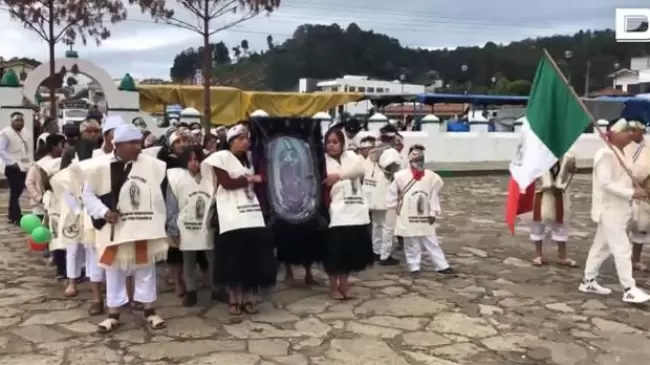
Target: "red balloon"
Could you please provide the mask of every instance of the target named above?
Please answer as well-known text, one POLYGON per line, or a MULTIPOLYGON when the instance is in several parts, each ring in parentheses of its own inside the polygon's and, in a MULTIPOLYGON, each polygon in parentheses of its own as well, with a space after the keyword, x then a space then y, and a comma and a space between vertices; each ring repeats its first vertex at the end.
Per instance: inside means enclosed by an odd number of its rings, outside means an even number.
POLYGON ((34 240, 30 237, 28 237, 27 242, 28 246, 32 251, 36 251, 40 252, 45 251, 48 245, 48 243, 39 243, 41 244, 34 242, 34 240))

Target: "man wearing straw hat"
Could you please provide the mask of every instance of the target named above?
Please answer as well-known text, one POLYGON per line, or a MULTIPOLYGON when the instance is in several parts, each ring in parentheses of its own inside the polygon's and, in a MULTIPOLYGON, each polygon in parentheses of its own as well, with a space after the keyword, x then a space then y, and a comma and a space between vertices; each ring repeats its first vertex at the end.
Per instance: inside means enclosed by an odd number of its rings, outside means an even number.
POLYGON ((581 292, 605 295, 611 294, 612 290, 599 284, 597 280, 601 266, 606 259, 613 256, 619 281, 624 290, 622 301, 630 303, 643 303, 650 300, 650 295, 637 287, 632 274, 632 267, 631 258, 632 248, 626 232, 628 223, 632 215, 632 200, 647 199, 648 193, 640 187, 635 187, 629 169, 632 164, 632 157, 623 153, 624 148, 631 142, 630 124, 623 118, 609 122, 607 129, 607 139, 608 145, 599 149, 594 156, 593 173, 591 219, 598 224, 597 231, 586 261, 583 282, 578 286, 581 292))
MULTIPOLYGON (((650 204, 646 201, 642 200, 638 200, 633 203, 632 210, 632 217, 629 227, 629 236, 632 243, 632 264, 634 270, 645 271, 649 270, 641 261, 641 257, 644 244, 650 241, 650 237, 647 233, 650 229, 650 204)), ((632 132, 632 142, 625 147, 624 152, 626 156, 631 156, 632 161, 631 170, 634 178, 645 186, 650 176, 650 150, 646 146, 644 137, 645 133, 645 125, 641 122, 639 122, 640 118, 631 118, 629 122, 632 132)))

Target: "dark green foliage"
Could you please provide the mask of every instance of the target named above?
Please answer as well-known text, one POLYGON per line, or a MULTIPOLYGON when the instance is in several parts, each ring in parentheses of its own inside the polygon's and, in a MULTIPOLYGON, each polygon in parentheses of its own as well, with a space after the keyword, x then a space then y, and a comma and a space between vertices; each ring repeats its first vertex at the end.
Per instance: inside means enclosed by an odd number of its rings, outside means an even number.
MULTIPOLYGON (((442 80, 444 86, 449 85, 448 92, 459 92, 469 88, 473 92, 488 92, 527 95, 530 89, 530 83, 545 47, 558 62, 578 93, 583 95, 587 66, 587 60, 591 60, 590 91, 595 91, 612 85, 608 76, 615 71, 615 63, 622 68, 629 67, 630 57, 650 54, 650 43, 616 43, 613 30, 591 31, 581 31, 573 35, 563 35, 534 39, 527 39, 505 45, 500 45, 490 42, 481 47, 463 47, 452 50, 433 50, 405 48, 397 40, 386 35, 360 29, 356 24, 352 23, 345 30, 336 24, 328 25, 302 25, 297 28, 292 37, 281 43, 274 43, 271 36, 267 37, 266 51, 244 54, 241 45, 233 44, 229 48, 239 48, 240 56, 236 62, 215 63, 213 74, 218 84, 255 89, 278 90, 295 90, 299 78, 331 79, 347 74, 368 76, 379 79, 396 80, 403 74, 408 82, 430 84, 437 80, 442 80), (566 50, 572 51, 572 58, 565 61, 564 56, 566 50), (463 64, 468 67, 463 71, 463 64)), ((200 65, 196 51, 190 54, 186 51, 176 57, 171 78, 194 74, 196 67, 200 65)))

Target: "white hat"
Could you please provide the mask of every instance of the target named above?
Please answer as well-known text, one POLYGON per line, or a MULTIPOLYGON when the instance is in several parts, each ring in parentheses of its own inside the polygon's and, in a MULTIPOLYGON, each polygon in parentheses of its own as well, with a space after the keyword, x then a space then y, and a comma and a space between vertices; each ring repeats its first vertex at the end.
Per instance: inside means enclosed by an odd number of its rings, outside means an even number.
POLYGON ((248 132, 248 130, 246 126, 242 124, 236 124, 227 131, 226 137, 227 141, 229 141, 239 136, 240 135, 248 132))
POLYGON ((102 126, 102 133, 106 133, 112 130, 121 125, 124 125, 125 123, 124 119, 119 115, 111 115, 106 118, 102 126))
POLYGON ((143 135, 139 128, 133 125, 129 124, 123 124, 116 127, 114 131, 114 136, 113 143, 117 144, 118 143, 138 141, 142 141, 143 135))

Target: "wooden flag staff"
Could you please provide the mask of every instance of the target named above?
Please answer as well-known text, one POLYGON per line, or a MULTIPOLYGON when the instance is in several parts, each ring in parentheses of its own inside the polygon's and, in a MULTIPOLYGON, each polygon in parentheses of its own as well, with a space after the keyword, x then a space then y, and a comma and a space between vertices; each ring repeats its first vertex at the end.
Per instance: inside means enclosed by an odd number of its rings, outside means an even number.
POLYGON ((635 179, 629 168, 624 162, 619 154, 610 142, 605 134, 597 123, 594 117, 572 87, 571 86, 559 67, 550 54, 547 49, 543 49, 544 56, 548 59, 552 66, 560 76, 572 94, 576 99, 583 110, 589 117, 594 130, 595 130, 603 141, 612 152, 629 177, 630 177, 635 187, 643 189, 642 183, 635 179))

